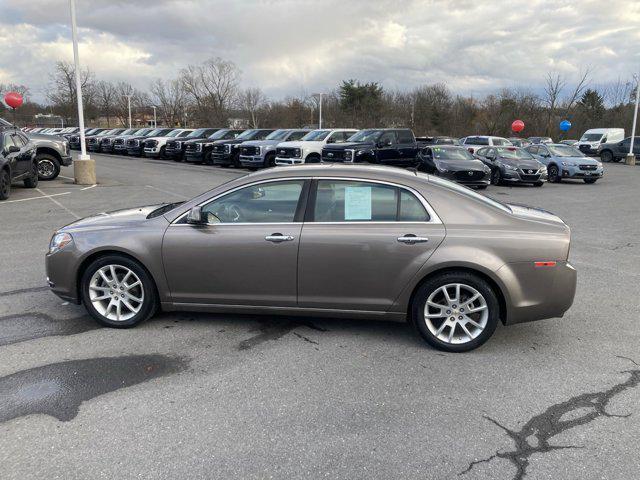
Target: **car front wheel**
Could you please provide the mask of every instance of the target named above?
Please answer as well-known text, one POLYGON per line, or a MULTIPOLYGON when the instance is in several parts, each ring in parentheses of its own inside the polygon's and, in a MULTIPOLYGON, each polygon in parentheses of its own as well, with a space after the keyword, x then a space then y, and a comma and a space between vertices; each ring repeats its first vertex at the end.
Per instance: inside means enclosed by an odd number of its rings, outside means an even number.
POLYGON ((491 178, 491 184, 495 185, 499 185, 501 182, 501 173, 498 167, 492 171, 491 178))
POLYGON ((449 272, 428 280, 420 286, 414 297, 411 309, 411 318, 414 326, 425 341, 435 348, 452 352, 463 352, 477 348, 488 340, 496 329, 499 318, 499 304, 495 293, 490 285, 479 276, 465 272, 449 272))
POLYGON ((9 171, 5 169, 0 171, 0 200, 4 200, 8 199, 10 195, 11 185, 11 181, 9 171))
POLYGON ((129 258, 118 255, 109 255, 98 259, 91 263, 82 275, 81 284, 82 300, 88 312, 100 324, 108 327, 121 328, 132 327, 149 318, 155 313, 157 306, 157 297, 154 283, 150 276, 140 264, 129 258))
POLYGON ((37 164, 39 181, 40 180, 46 181, 55 179, 59 175, 60 171, 60 165, 57 159, 51 155, 42 153, 44 154, 38 154, 36 158, 37 164))
POLYGON ((558 167, 555 165, 551 165, 548 169, 548 181, 552 183, 559 183, 561 180, 561 176, 560 178, 558 167))
POLYGON ((613 156, 612 152, 608 150, 605 150, 601 152, 601 161, 606 163, 614 161, 613 160, 613 156))

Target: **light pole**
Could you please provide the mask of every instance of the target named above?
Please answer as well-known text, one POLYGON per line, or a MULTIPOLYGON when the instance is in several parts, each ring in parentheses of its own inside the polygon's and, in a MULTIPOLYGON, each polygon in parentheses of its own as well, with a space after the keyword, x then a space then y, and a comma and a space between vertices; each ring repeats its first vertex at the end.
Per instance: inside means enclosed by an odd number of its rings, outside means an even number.
POLYGON ((128 124, 130 130, 132 127, 131 107, 131 99, 132 95, 131 94, 127 94, 123 96, 126 97, 128 102, 128 124))
POLYGON ((85 142, 83 104, 81 83, 80 74, 81 76, 79 58, 77 32, 76 17, 76 9, 75 0, 70 0, 70 8, 72 28, 72 37, 74 60, 76 90, 78 114, 78 119, 80 135, 80 142, 81 152, 78 158, 74 163, 74 178, 76 184, 91 185, 96 184, 95 162, 87 155, 85 142))
POLYGON ((635 165, 636 163, 634 151, 634 145, 635 135, 637 120, 638 111, 640 100, 640 78, 636 76, 636 97, 634 113, 632 127, 630 143, 630 150, 626 158, 626 165, 635 165))
POLYGON ((314 96, 318 96, 319 98, 319 121, 318 128, 321 129, 322 127, 322 102, 324 93, 316 93, 312 95, 314 96))
POLYGON ((154 128, 157 128, 157 118, 156 111, 157 107, 154 105, 153 107, 152 105, 154 117, 154 128))

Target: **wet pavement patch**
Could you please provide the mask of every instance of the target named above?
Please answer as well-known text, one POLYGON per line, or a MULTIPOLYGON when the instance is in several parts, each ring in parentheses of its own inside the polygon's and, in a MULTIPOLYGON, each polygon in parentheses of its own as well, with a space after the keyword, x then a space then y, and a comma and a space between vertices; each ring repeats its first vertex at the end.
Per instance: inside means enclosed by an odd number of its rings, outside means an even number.
MULTIPOLYGON (((258 330, 259 333, 251 337, 240 342, 238 346, 238 350, 247 350, 268 341, 279 339, 299 327, 306 327, 318 331, 323 332, 328 330, 317 326, 313 323, 305 319, 293 318, 276 318, 272 319, 260 320, 258 330)), ((304 337, 305 341, 317 344, 316 342, 304 337)))
POLYGON ((67 319, 55 319, 48 314, 34 312, 0 317, 0 346, 11 344, 43 337, 77 334, 100 328, 100 326, 88 315, 67 319))
POLYGON ((16 418, 33 414, 47 414, 61 421, 71 421, 78 413, 80 405, 84 402, 104 394, 145 382, 156 378, 182 371, 187 367, 188 363, 185 359, 160 355, 137 355, 133 356, 95 358, 62 362, 25 370, 0 378, 0 422, 5 422, 16 418))

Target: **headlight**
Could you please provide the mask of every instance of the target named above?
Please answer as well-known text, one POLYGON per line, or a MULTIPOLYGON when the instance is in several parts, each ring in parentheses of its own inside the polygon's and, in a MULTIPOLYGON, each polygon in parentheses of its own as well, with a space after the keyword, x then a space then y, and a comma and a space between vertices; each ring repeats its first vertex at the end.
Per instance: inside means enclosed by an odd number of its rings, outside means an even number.
POLYGON ((228 144, 224 146, 224 149, 226 153, 230 153, 231 151, 231 146, 232 145, 228 144))
POLYGON ((176 147, 174 148, 180 149, 182 146, 182 142, 178 141, 176 141, 174 145, 176 147))
POLYGON ((546 172, 547 171, 547 167, 546 166, 542 166, 539 168, 539 172, 542 173, 546 172))
POLYGON ((49 250, 49 254, 52 254, 60 250, 69 244, 73 242, 72 236, 68 233, 63 232, 54 234, 50 241, 49 250))
POLYGON ((571 162, 561 162, 562 166, 575 166, 575 164, 571 162))
POLYGON ((449 170, 439 165, 437 165, 437 170, 440 172, 444 173, 448 173, 449 171, 449 170))
POLYGON ((294 151, 294 156, 298 158, 300 158, 302 156, 302 152, 300 148, 296 148, 294 151))
POLYGON ((353 151, 351 150, 346 150, 345 153, 345 160, 350 161, 353 159, 353 151))
POLYGON ((505 168, 507 169, 516 171, 518 169, 516 168, 518 167, 514 166, 508 164, 504 164, 505 168))

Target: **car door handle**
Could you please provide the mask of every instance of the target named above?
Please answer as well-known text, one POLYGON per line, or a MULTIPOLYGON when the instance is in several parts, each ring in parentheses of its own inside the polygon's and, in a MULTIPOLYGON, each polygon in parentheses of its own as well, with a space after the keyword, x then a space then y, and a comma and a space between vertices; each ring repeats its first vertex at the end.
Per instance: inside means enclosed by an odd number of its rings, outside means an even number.
POLYGON ((274 233, 274 234, 266 236, 264 240, 269 241, 275 243, 279 243, 287 241, 293 241, 295 237, 288 235, 283 235, 280 233, 274 233))
POLYGON ((396 238, 398 242, 407 244, 426 243, 429 239, 426 237, 418 237, 412 234, 407 234, 407 235, 396 238))

